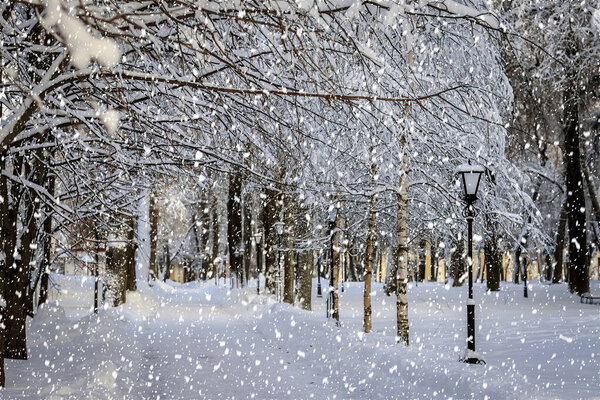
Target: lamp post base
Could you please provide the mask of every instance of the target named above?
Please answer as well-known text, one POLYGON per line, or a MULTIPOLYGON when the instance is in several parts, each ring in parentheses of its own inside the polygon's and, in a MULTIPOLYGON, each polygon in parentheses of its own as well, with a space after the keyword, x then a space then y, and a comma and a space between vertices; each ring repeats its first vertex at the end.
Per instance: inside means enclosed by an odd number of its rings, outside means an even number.
POLYGON ((467 349, 464 355, 459 361, 464 363, 471 364, 478 364, 482 365, 486 364, 486 362, 484 358, 480 356, 474 351, 467 349))

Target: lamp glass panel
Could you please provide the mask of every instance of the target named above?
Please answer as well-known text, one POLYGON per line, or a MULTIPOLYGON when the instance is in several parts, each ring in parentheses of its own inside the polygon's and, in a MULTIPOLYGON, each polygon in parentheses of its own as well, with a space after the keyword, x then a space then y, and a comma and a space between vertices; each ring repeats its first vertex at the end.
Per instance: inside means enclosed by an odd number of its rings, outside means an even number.
POLYGON ((329 221, 331 222, 335 222, 337 218, 337 215, 338 211, 337 207, 333 207, 329 212, 329 221))
POLYGON ((284 224, 281 222, 276 222, 275 225, 276 231, 278 235, 282 235, 283 233, 284 228, 284 224))
POLYGON ((481 172, 463 172, 463 183, 465 195, 470 196, 475 196, 477 193, 479 181, 481 176, 481 172))

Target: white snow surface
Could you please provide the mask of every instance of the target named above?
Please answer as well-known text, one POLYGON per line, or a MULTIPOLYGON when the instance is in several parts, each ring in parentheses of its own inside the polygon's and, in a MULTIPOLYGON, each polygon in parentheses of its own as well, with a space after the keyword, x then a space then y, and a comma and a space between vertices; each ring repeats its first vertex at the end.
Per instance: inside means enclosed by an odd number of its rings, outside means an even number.
MULTIPOLYGON (((381 284, 373 284, 373 333, 362 334, 362 283, 350 283, 341 295, 341 328, 325 319, 324 299, 313 296, 314 311, 308 312, 255 294, 255 288, 232 290, 215 286, 214 282, 181 284, 160 282, 137 293, 128 293, 127 303, 117 308, 104 308, 97 316, 90 313, 93 300, 93 278, 52 275, 54 286, 51 299, 28 324, 29 361, 6 360, 7 388, 0 392, 1 399, 304 399, 349 398, 372 399, 432 399, 436 398, 477 399, 600 398, 600 306, 580 304, 577 297, 569 294, 565 285, 548 286, 537 283, 531 285, 528 299, 522 298, 522 285, 503 284, 500 293, 485 293, 485 285, 476 284, 477 352, 486 359, 487 365, 469 365, 458 362, 465 350, 465 309, 466 287, 454 288, 438 283, 409 285, 410 347, 395 344, 395 298, 383 295, 381 284)), ((597 293, 600 285, 594 280, 592 290, 597 293)))

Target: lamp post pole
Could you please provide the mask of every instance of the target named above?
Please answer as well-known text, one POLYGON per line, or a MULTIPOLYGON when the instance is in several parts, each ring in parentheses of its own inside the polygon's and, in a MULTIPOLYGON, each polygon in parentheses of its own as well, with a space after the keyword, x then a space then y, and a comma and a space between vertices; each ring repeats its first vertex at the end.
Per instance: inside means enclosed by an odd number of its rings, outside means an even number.
POLYGON ((94 280, 94 313, 96 314, 98 313, 99 305, 99 273, 98 268, 99 266, 97 261, 94 268, 94 275, 95 279, 94 280))
POLYGON ((329 267, 330 265, 329 278, 329 289, 327 305, 327 316, 328 318, 332 317, 333 313, 334 299, 334 247, 333 238, 333 231, 335 227, 335 219, 334 221, 330 221, 329 225, 330 243, 330 260, 329 267))
POLYGON ((477 192, 479 187, 480 181, 485 170, 482 166, 472 165, 470 163, 459 166, 457 171, 461 177, 464 196, 466 207, 463 211, 467 221, 468 259, 467 257, 468 267, 468 288, 467 311, 467 351, 461 361, 470 364, 482 364, 486 362, 475 352, 475 303, 473 297, 473 220, 475 216, 475 211, 472 204, 477 200, 477 192))
POLYGON ((257 295, 261 294, 260 293, 260 265, 261 260, 260 256, 261 248, 260 250, 261 236, 263 236, 259 233, 257 233, 253 235, 253 238, 256 249, 256 269, 257 291, 257 295))
POLYGON ((345 252, 342 252, 343 260, 342 258, 341 267, 341 292, 343 293, 345 289, 344 286, 344 282, 346 278, 346 273, 345 266, 346 262, 345 257, 345 252))
POLYGON ((276 283, 276 298, 277 302, 281 302, 280 295, 280 263, 281 259, 280 258, 281 240, 281 236, 282 235, 278 234, 278 243, 277 258, 277 262, 276 283))
MULTIPOLYGON (((473 240, 472 242, 473 235, 472 228, 474 216, 474 211, 470 202, 467 207, 468 242, 468 289, 467 312, 467 326, 468 348, 469 352, 475 353, 475 305, 473 297, 473 261, 472 254, 473 240)), ((468 354, 465 361, 467 362, 471 354, 468 354)))
POLYGON ((276 283, 276 301, 279 302, 281 301, 280 274, 280 264, 281 258, 280 260, 281 241, 284 230, 284 223, 280 221, 275 223, 276 232, 278 237, 277 261, 277 267, 275 285, 276 283))
POLYGON ((527 258, 523 257, 522 256, 521 266, 522 266, 521 270, 523 283, 524 285, 524 298, 528 298, 527 276, 527 262, 528 262, 527 258))
POLYGON ((321 261, 321 256, 320 254, 317 260, 317 272, 318 278, 317 293, 317 297, 322 297, 321 277, 322 272, 321 261))

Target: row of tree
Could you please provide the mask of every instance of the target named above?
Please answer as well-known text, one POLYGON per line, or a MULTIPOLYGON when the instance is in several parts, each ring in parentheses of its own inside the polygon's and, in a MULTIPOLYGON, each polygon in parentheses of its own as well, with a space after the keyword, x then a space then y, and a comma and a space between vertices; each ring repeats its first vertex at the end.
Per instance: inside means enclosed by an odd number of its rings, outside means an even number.
MULTIPOLYGON (((395 248, 392 289, 397 297, 399 341, 408 344, 408 306, 406 298, 408 252, 415 238, 427 236, 440 247, 455 248, 464 223, 454 168, 469 158, 488 167, 479 205, 481 213, 476 229, 482 233, 490 260, 497 260, 501 249, 525 250, 529 246, 545 245, 559 266, 563 243, 569 243, 570 289, 580 294, 589 290, 587 240, 600 215, 594 181, 596 136, 594 121, 597 37, 593 4, 502 2, 464 4, 449 0, 349 3, 345 1, 203 2, 24 0, 0 4, 2 39, 0 222, 0 314, 4 327, 0 340, 3 357, 26 359, 26 318, 47 295, 50 269, 56 258, 80 242, 97 249, 107 242, 107 282, 113 305, 125 301, 126 291, 139 289, 168 272, 159 270, 161 256, 168 260, 187 251, 185 241, 195 247, 193 261, 205 266, 227 256, 233 275, 245 281, 251 232, 263 232, 268 290, 273 291, 278 245, 274 222, 286 223, 284 299, 293 302, 294 254, 298 253, 298 302, 308 308, 314 250, 324 249, 332 239, 334 268, 339 268, 342 245, 362 254, 365 286, 365 331, 371 330, 370 288, 375 246, 395 248), (183 234, 168 228, 160 239, 161 215, 185 211, 183 234), (331 231, 326 222, 330 210, 340 208, 331 231), (586 200, 592 203, 595 217, 592 230, 586 200)), ((3 360, 0 356, 0 385, 4 384, 3 360)))

